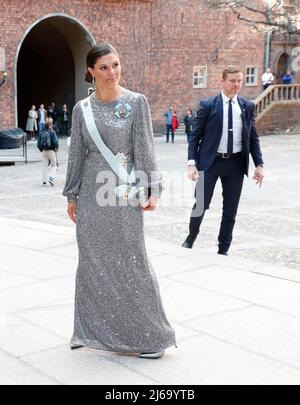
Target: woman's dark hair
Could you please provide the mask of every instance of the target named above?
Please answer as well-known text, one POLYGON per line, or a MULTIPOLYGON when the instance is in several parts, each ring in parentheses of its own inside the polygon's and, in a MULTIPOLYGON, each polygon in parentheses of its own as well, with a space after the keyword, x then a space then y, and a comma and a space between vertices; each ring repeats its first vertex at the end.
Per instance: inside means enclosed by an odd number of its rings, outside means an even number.
MULTIPOLYGON (((116 54, 118 57, 118 53, 117 51, 113 46, 108 43, 100 43, 100 44, 93 46, 88 53, 86 59, 86 67, 89 68, 94 68, 98 58, 100 58, 105 55, 112 53, 116 54)), ((85 79, 88 83, 92 83, 93 82, 93 78, 88 69, 85 75, 85 79)))

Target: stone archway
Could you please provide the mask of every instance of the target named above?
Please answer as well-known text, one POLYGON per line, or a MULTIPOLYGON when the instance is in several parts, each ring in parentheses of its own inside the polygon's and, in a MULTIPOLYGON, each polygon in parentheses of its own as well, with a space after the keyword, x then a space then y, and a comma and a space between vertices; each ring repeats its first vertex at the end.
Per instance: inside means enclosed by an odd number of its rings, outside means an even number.
POLYGON ((15 101, 16 113, 16 126, 25 128, 28 111, 33 103, 38 107, 41 103, 47 107, 53 100, 59 108, 66 102, 70 110, 77 101, 87 95, 88 84, 84 82, 85 64, 85 58, 88 51, 95 41, 92 36, 79 21, 67 15, 58 14, 44 17, 34 24, 26 33, 19 47, 16 62, 16 97, 15 101))
POLYGON ((284 75, 289 68, 290 62, 290 57, 288 53, 286 52, 282 52, 284 53, 281 53, 277 60, 276 67, 276 71, 275 69, 276 75, 276 81, 278 85, 279 83, 280 85, 282 76, 284 75))

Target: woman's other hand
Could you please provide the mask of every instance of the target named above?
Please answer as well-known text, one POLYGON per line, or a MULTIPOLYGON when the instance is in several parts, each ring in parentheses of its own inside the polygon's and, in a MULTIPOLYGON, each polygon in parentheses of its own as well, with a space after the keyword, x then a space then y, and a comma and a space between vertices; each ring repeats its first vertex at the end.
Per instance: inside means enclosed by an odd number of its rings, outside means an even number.
POLYGON ((77 203, 75 202, 69 202, 68 205, 67 211, 70 218, 76 225, 77 222, 77 203))
POLYGON ((148 201, 148 205, 145 207, 143 207, 143 211, 154 211, 156 209, 158 200, 159 198, 155 196, 150 196, 149 200, 148 201))

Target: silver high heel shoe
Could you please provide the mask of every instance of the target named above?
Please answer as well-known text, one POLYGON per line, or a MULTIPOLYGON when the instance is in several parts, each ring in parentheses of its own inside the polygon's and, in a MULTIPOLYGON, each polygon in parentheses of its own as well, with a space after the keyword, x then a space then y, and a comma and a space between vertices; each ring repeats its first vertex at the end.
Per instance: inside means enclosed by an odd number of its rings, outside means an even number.
POLYGON ((141 353, 137 356, 141 358, 153 359, 157 359, 162 357, 165 353, 165 351, 161 351, 159 352, 145 353, 141 353))

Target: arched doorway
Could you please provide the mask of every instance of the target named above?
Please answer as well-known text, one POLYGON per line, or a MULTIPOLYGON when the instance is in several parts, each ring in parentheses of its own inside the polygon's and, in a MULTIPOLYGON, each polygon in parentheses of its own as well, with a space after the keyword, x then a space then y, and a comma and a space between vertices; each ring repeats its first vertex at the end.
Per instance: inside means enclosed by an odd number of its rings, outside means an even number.
POLYGON ((279 56, 276 67, 276 76, 277 74, 276 81, 278 85, 279 83, 280 85, 282 76, 284 75, 289 68, 289 65, 290 57, 288 53, 284 52, 279 56))
POLYGON ((65 102, 72 109, 76 101, 87 95, 88 84, 84 82, 85 64, 85 56, 90 47, 95 44, 95 40, 87 31, 80 22, 71 17, 64 15, 52 15, 44 17, 29 29, 20 45, 16 63, 16 93, 17 127, 25 128, 28 111, 33 103, 38 108, 39 104, 44 104, 46 108, 53 100, 59 109, 65 102))

